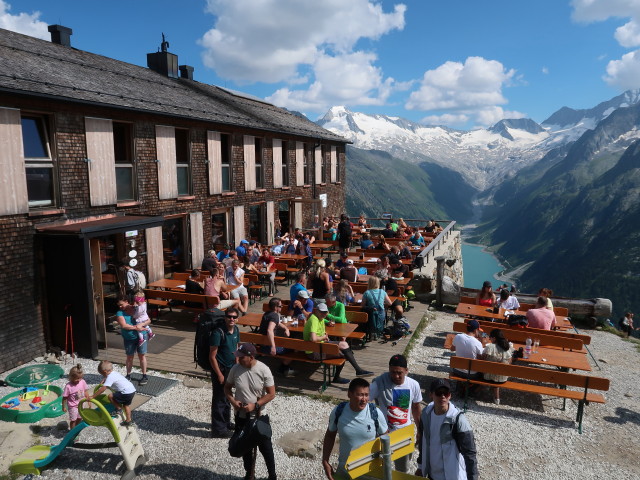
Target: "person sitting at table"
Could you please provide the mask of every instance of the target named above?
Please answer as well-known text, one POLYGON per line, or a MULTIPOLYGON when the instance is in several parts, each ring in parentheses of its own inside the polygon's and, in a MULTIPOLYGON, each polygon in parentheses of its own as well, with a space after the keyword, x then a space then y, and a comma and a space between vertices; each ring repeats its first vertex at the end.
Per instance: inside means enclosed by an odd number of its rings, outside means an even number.
POLYGON ((291 302, 289 306, 291 316, 299 321, 304 321, 312 314, 313 310, 314 302, 310 299, 309 294, 307 290, 300 290, 297 297, 295 301, 291 302))
POLYGON ((239 308, 244 315, 248 308, 248 293, 246 288, 244 285, 244 270, 240 267, 240 263, 238 260, 234 260, 231 267, 228 268, 226 272, 227 278, 227 282, 229 285, 236 286, 230 293, 232 299, 240 299, 240 306, 239 308))
POLYGON ((376 249, 380 249, 385 250, 389 252, 391 248, 389 244, 386 242, 386 238, 382 235, 378 235, 378 240, 374 248, 376 249))
POLYGON ((392 238, 395 236, 395 232, 392 228, 392 224, 391 223, 387 223, 385 227, 386 228, 381 231, 381 235, 385 238, 392 238))
MULTIPOLYGON (((511 364, 514 351, 513 344, 508 341, 500 329, 493 329, 489 335, 490 342, 484 348, 481 358, 484 360, 507 364, 511 364)), ((508 380, 508 376, 485 373, 482 379, 495 383, 503 383, 508 380)), ((500 404, 500 387, 492 387, 494 398, 494 404, 500 404)))
MULTIPOLYGON (((254 272, 260 276, 265 275, 269 270, 273 270, 273 266, 275 262, 275 258, 270 253, 267 247, 262 249, 262 255, 257 258, 255 262, 248 265, 247 270, 251 272, 254 272)), ((268 296, 272 297, 275 291, 275 278, 276 272, 274 271, 269 272, 269 285, 268 296)))
POLYGON ((556 327, 556 317, 554 311, 547 308, 547 298, 539 295, 535 306, 527 311, 526 315, 528 322, 528 326, 531 328, 536 328, 548 330, 551 330, 556 327))
POLYGON ((497 302, 498 307, 507 310, 519 310, 520 305, 515 295, 511 295, 507 289, 501 289, 500 291, 499 298, 497 302))
MULTIPOLYGON (((337 344, 340 351, 340 356, 345 358, 354 368, 357 376, 364 376, 373 375, 373 372, 361 368, 356 360, 353 352, 345 340, 336 341, 330 341, 325 328, 325 319, 328 313, 328 308, 325 302, 315 305, 313 313, 305 324, 303 334, 304 341, 323 342, 328 342, 337 344)), ((342 384, 349 383, 349 380, 340 377, 340 374, 345 364, 336 367, 333 383, 342 384)), ((307 352, 308 357, 313 360, 321 360, 320 354, 316 352, 307 352)), ((323 355, 323 358, 332 358, 331 356, 323 355)))
POLYGON ((437 229, 436 228, 433 221, 429 220, 424 228, 424 231, 427 233, 435 233, 433 232, 437 229))
POLYGON ((221 263, 224 259, 229 257, 229 253, 231 249, 229 244, 225 244, 218 254, 217 255, 217 260, 221 263))
POLYGON ((239 258, 244 259, 247 253, 247 248, 246 248, 249 244, 249 243, 246 239, 242 239, 244 240, 241 240, 239 245, 237 246, 235 250, 239 258))
POLYGON ((476 305, 480 305, 489 307, 493 307, 496 302, 496 296, 492 290, 492 286, 490 281, 484 281, 482 288, 478 293, 476 297, 476 305))
POLYGON ((330 222, 326 231, 328 235, 327 239, 331 241, 335 241, 337 238, 337 223, 333 222, 330 222))
POLYGON ((190 274, 190 277, 186 280, 185 287, 185 293, 192 294, 204 294, 204 289, 199 279, 200 277, 200 269, 193 269, 190 274))
MULTIPOLYGON (((467 324, 467 332, 456 335, 449 350, 456 352, 456 356, 475 360, 481 357, 484 349, 482 344, 478 339, 482 331, 477 320, 470 320, 467 324)), ((463 378, 476 379, 483 377, 481 373, 473 371, 465 371, 454 369, 455 375, 463 378)))
POLYGON ((346 279, 341 279, 338 283, 337 287, 334 289, 334 293, 338 301, 339 301, 345 305, 350 305, 355 303, 355 295, 352 288, 349 283, 346 279))
POLYGON ((308 282, 308 288, 313 290, 313 299, 315 303, 324 303, 326 294, 330 292, 332 288, 332 283, 329 274, 326 269, 326 264, 324 259, 317 259, 309 275, 308 282))
POLYGON ((278 256, 284 253, 284 246, 282 243, 282 239, 280 238, 275 238, 274 243, 274 244, 271 248, 271 253, 274 255, 278 256))
MULTIPOLYGON (((282 302, 280 298, 275 297, 269 300, 269 311, 263 314, 260 325, 257 332, 262 335, 267 335, 271 345, 263 345, 259 348, 261 352, 272 356, 281 355, 288 352, 284 347, 276 347, 275 342, 275 335, 281 336, 290 337, 290 332, 285 323, 281 322, 281 317, 280 313, 282 308, 282 302)), ((282 359, 281 365, 278 369, 278 372, 285 376, 289 377, 295 375, 295 371, 290 368, 292 360, 288 359, 282 359)))
POLYGON ((553 291, 551 289, 545 288, 541 288, 538 293, 539 297, 543 297, 547 300, 547 304, 546 308, 553 311, 553 304, 550 297, 553 295, 553 291))
POLYGON ((339 274, 340 279, 344 279, 350 282, 357 282, 359 277, 358 273, 358 269, 354 265, 354 261, 351 259, 346 259, 346 266, 340 269, 339 274))
POLYGON ((233 261, 236 260, 240 261, 239 260, 236 250, 230 250, 228 256, 222 260, 222 264, 226 267, 224 268, 227 269, 231 266, 233 261))
POLYGON ((397 222, 399 227, 402 228, 406 229, 409 228, 409 227, 403 219, 404 218, 399 218, 397 222))
POLYGON ((296 274, 296 282, 290 288, 290 305, 294 303, 298 296, 299 291, 306 290, 307 280, 307 274, 303 271, 301 271, 296 274))
POLYGON ((341 302, 337 301, 336 295, 333 293, 328 293, 325 298, 326 303, 329 310, 327 317, 325 319, 325 323, 348 323, 346 315, 345 305, 341 302))
POLYGON ((373 249, 374 247, 374 242, 370 239, 370 234, 366 233, 362 235, 361 244, 362 245, 360 245, 362 249, 373 249))
POLYGON ((409 247, 405 242, 399 242, 397 246, 397 255, 398 255, 400 259, 404 259, 411 260, 413 259, 413 255, 410 248, 409 247))
POLYGON ((218 308, 222 310, 233 307, 243 312, 240 299, 232 299, 229 293, 232 289, 224 282, 225 274, 225 266, 220 262, 215 270, 209 270, 209 276, 204 279, 204 294, 219 297, 220 301, 218 308))
POLYGON ((367 223, 366 220, 364 213, 361 213, 359 218, 358 221, 358 226, 362 228, 366 228, 367 223))
POLYGON ((209 269, 216 268, 218 261, 215 250, 212 249, 207 252, 207 255, 203 260, 201 264, 201 270, 208 271, 209 269))
POLYGON ((413 246, 417 246, 424 247, 426 243, 424 238, 418 229, 416 229, 413 234, 409 239, 409 240, 413 246))
POLYGON ((287 242, 284 247, 283 249, 283 253, 286 254, 290 254, 292 255, 296 253, 296 242, 294 237, 290 236, 289 238, 288 236, 287 242))
POLYGON ((245 264, 248 270, 250 265, 254 265, 258 260, 261 254, 259 246, 253 245, 250 244, 247 248, 247 254, 245 257, 245 264))
POLYGON ((343 268, 347 266, 348 253, 347 251, 342 251, 338 260, 335 264, 335 268, 336 274, 339 274, 339 271, 343 268))
POLYGON ((304 263, 306 268, 310 267, 313 262, 313 253, 308 239, 304 239, 301 237, 296 248, 296 255, 303 255, 306 257, 304 263))
POLYGON ((409 234, 407 233, 405 228, 399 227, 397 231, 395 233, 394 238, 399 239, 407 239, 409 236, 409 234))

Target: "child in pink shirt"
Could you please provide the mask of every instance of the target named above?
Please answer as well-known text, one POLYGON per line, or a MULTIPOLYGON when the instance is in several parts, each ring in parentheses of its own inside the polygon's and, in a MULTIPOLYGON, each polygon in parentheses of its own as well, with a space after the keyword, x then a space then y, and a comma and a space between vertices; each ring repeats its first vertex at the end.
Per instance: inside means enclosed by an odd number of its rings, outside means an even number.
MULTIPOLYGON (((147 311, 147 304, 144 292, 139 290, 135 292, 134 302, 135 310, 133 315, 133 319, 137 324, 145 322, 149 320, 149 317, 147 311)), ((139 345, 142 345, 145 341, 145 339, 142 330, 138 334, 139 341, 139 345)), ((145 329, 148 334, 148 339, 151 339, 154 335, 150 326, 146 326, 145 329)))
POLYGON ((63 412, 68 410, 69 416, 69 426, 70 430, 77 426, 80 422, 81 419, 78 412, 78 406, 82 397, 89 398, 88 387, 84 379, 83 378, 84 374, 81 363, 71 369, 68 376, 69 382, 65 385, 63 393, 62 406, 63 412))

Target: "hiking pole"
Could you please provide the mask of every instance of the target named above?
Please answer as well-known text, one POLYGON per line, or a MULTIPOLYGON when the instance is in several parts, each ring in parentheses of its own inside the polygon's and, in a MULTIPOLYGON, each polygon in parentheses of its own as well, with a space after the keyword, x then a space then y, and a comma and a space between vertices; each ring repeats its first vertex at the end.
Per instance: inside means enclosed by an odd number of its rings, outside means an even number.
MULTIPOLYGON (((597 367, 600 371, 602 370, 600 366, 592 353, 586 344, 584 346, 596 365, 597 367)), ((573 323, 572 326, 574 330, 577 334, 581 334, 580 333, 573 323)))

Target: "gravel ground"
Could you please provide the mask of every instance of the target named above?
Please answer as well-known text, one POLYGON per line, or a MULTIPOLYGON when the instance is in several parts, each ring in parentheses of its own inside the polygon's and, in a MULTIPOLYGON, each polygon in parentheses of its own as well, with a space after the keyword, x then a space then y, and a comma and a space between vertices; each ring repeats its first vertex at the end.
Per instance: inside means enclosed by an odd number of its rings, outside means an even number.
MULTIPOLYGON (((640 465, 634 457, 640 434, 640 410, 635 403, 640 393, 638 385, 639 354, 633 345, 611 334, 591 330, 592 342, 590 348, 602 368, 592 374, 612 379, 606 405, 586 406, 582 436, 575 425, 576 404, 568 403, 566 412, 561 410, 562 400, 506 391, 501 392, 502 405, 493 405, 490 391, 481 391, 470 405, 468 416, 476 435, 481 478, 506 479, 567 479, 640 478, 640 465)), ((134 411, 134 417, 144 448, 150 459, 139 479, 239 479, 244 475, 241 460, 228 457, 226 440, 208 438, 210 388, 187 388, 181 383, 160 396, 151 399, 134 411)), ((325 429, 332 404, 300 396, 288 396, 279 394, 269 407, 275 441, 286 433, 325 429)), ((122 461, 117 449, 86 451, 67 449, 42 475, 49 479, 120 479, 122 461)), ((445 332, 449 332, 456 315, 432 312, 432 320, 413 349, 410 360, 410 373, 425 387, 434 376, 447 376, 449 356, 442 348, 445 332)), ((276 464, 280 480, 324 479, 319 459, 289 457, 275 445, 276 464)), ((57 444, 66 433, 55 426, 66 417, 41 421, 39 425, 13 426, 28 430, 33 443, 57 444)), ((90 427, 82 432, 79 442, 111 441, 106 429, 90 427)), ((257 465, 257 478, 267 477, 264 464, 260 455, 257 465)), ((96 372, 97 361, 81 360, 87 372, 96 372)), ((0 454, 0 461, 12 454, 5 447, 14 437, 8 436, 0 454)), ((9 393, 13 388, 0 388, 0 397, 9 393)), ((64 379, 55 383, 64 386, 64 379)), ((461 403, 454 396, 453 403, 461 403)))

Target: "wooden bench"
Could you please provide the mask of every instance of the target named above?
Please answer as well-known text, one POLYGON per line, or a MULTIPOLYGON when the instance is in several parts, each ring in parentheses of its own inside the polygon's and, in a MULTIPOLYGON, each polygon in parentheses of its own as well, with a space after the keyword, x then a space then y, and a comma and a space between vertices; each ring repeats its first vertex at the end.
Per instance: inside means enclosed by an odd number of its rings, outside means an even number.
MULTIPOLYGON (((566 338, 572 338, 581 340, 584 345, 589 345, 591 341, 591 337, 589 335, 573 333, 559 330, 549 330, 527 327, 521 328, 523 327, 509 325, 505 323, 492 322, 480 320, 477 320, 481 327, 486 333, 490 333, 491 329, 496 328, 503 329, 505 336, 509 337, 509 333, 513 330, 518 330, 528 332, 531 336, 544 335, 548 335, 566 338)), ((470 319, 465 319, 466 324, 470 319)))
POLYGON ((213 307, 217 306, 220 302, 218 297, 196 294, 189 294, 167 290, 145 289, 144 291, 148 304, 156 306, 160 308, 171 308, 171 302, 189 302, 187 304, 173 305, 179 308, 199 312, 201 312, 213 307), (200 304, 200 307, 196 307, 190 304, 200 304))
MULTIPOLYGON (((482 380, 472 380, 456 375, 455 371, 451 372, 450 379, 462 382, 490 387, 496 387, 519 391, 563 398, 563 410, 565 410, 567 399, 578 401, 577 420, 579 433, 582 433, 582 426, 584 407, 591 402, 605 404, 605 399, 602 394, 589 392, 589 389, 593 390, 608 391, 610 384, 609 379, 546 369, 479 360, 473 360, 456 356, 450 358, 450 368, 465 372, 473 371, 477 372, 500 375, 511 377, 508 381, 499 384, 482 380), (545 383, 549 385, 542 385, 519 382, 514 379, 545 383), (569 390, 565 387, 575 387, 581 390, 569 390)), ((465 393, 464 408, 466 412, 468 400, 468 387, 465 393)))
MULTIPOLYGON (((320 365, 323 367, 323 381, 322 385, 319 389, 320 394, 330 385, 335 373, 337 367, 345 364, 345 358, 341 356, 339 346, 333 343, 307 341, 293 338, 276 336, 274 339, 276 347, 283 347, 292 351, 284 354, 275 355, 276 358, 309 363, 320 365), (307 350, 316 353, 322 358, 323 355, 336 358, 325 358, 318 360, 313 360, 306 355, 307 350)), ((241 342, 250 342, 257 346, 271 346, 269 336, 256 333, 244 332, 240 332, 240 338, 241 342)), ((272 355, 263 353, 262 355, 270 356, 272 355)))

